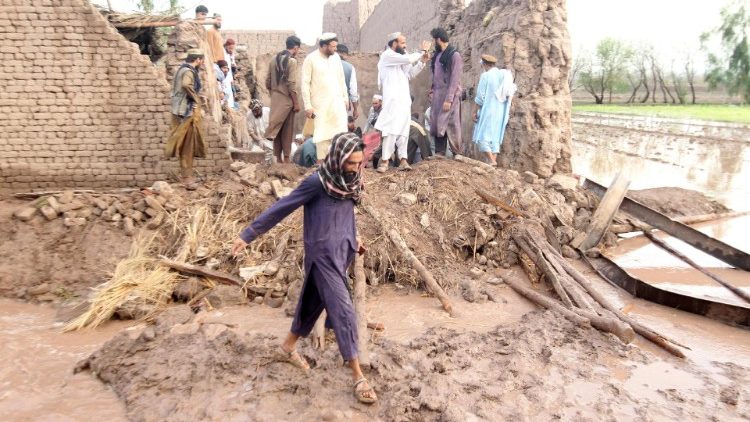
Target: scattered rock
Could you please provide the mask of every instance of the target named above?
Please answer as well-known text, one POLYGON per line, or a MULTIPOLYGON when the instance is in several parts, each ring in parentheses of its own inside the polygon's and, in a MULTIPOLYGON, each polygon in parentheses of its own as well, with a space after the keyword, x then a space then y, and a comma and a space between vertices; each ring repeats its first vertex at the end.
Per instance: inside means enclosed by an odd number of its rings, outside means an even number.
POLYGON ((67 227, 81 226, 85 225, 87 220, 84 218, 79 217, 76 217, 72 218, 64 218, 63 220, 63 224, 67 227))
POLYGON ((61 204, 67 204, 73 201, 74 197, 74 192, 71 190, 66 190, 68 191, 64 191, 60 197, 59 202, 61 204))
MULTIPOLYGON (((134 210, 145 212, 145 211, 147 207, 146 201, 143 199, 140 200, 135 202, 135 203, 133 206, 134 210)), ((103 208, 106 209, 106 208, 107 207, 103 208)))
POLYGON ((263 194, 268 195, 272 195, 273 193, 273 189, 271 183, 264 181, 259 185, 259 189, 263 194))
POLYGON ((146 210, 146 213, 152 216, 156 214, 149 214, 149 208, 152 212, 156 213, 157 212, 161 212, 163 209, 161 202, 159 202, 157 198, 152 195, 149 195, 144 197, 144 199, 148 207, 146 210))
POLYGON ((739 391, 736 386, 729 386, 721 389, 720 394, 720 401, 724 403, 732 406, 736 406, 739 401, 739 391))
POLYGON ((488 261, 486 257, 483 255, 478 255, 477 262, 481 265, 486 265, 488 261))
POLYGON ((418 199, 416 195, 409 193, 402 193, 397 196, 397 201, 401 204, 405 206, 410 206, 416 204, 418 199))
POLYGON ((60 206, 61 208, 61 206, 57 199, 53 196, 49 196, 45 198, 47 205, 51 206, 58 214, 61 213, 60 206))
POLYGON ((136 222, 144 220, 145 215, 140 211, 135 210, 135 211, 132 212, 130 216, 134 222, 136 222))
POLYGON ((241 161, 235 161, 230 164, 230 170, 237 172, 244 168, 246 164, 245 162, 241 161))
POLYGON ((484 272, 480 269, 476 267, 474 267, 470 269, 470 271, 471 277, 474 279, 478 279, 482 277, 484 274, 484 272))
POLYGON ((534 173, 530 171, 524 171, 522 175, 523 180, 527 183, 533 184, 537 181, 539 177, 534 173))
POLYGON ((559 173, 557 173, 550 177, 547 181, 545 185, 547 187, 558 190, 575 190, 578 185, 578 179, 570 175, 559 173))
POLYGON ((135 227, 133 219, 129 217, 125 217, 123 221, 123 228, 125 233, 129 236, 133 236, 135 232, 135 227))
POLYGON ((185 324, 193 320, 194 314, 188 305, 179 305, 175 306, 171 306, 157 316, 155 322, 156 326, 160 328, 166 329, 178 324, 185 324))
POLYGON ((427 229, 430 225, 430 221, 429 216, 427 213, 423 213, 420 219, 420 224, 423 228, 427 229))
POLYGON ((77 211, 77 216, 81 218, 85 218, 87 219, 92 216, 92 215, 94 211, 91 207, 86 207, 77 211))
POLYGON ((203 290, 203 286, 199 279, 195 277, 191 277, 179 283, 178 283, 173 292, 173 295, 177 301, 187 302, 194 298, 197 294, 203 290))
POLYGON ((500 285, 504 284, 504 280, 500 277, 490 277, 484 281, 487 283, 493 285, 500 285))
POLYGON ((164 181, 155 181, 151 187, 152 191, 167 198, 171 197, 174 192, 174 190, 168 182, 164 181))
POLYGON ((579 259, 580 257, 579 253, 573 248, 571 246, 567 245, 563 245, 562 248, 562 253, 564 257, 571 259, 579 259))
POLYGON ((255 165, 249 165, 244 168, 238 171, 238 175, 243 179, 247 179, 250 180, 255 179, 256 173, 256 169, 255 165))
POLYGON ((55 219, 58 217, 58 213, 50 206, 49 205, 45 205, 40 208, 40 212, 50 221, 55 219))
POLYGON ((275 297, 269 296, 264 299, 264 303, 268 306, 272 308, 280 308, 282 305, 284 301, 284 297, 275 297))
POLYGON ((213 308, 218 308, 247 304, 247 298, 243 293, 241 289, 235 286, 219 285, 212 289, 206 298, 213 308))
POLYGON ((256 296, 253 301, 256 304, 263 304, 264 300, 264 297, 262 296, 256 296))
POLYGON ((18 219, 22 221, 29 221, 36 213, 37 209, 33 207, 24 207, 15 211, 13 215, 18 219))
POLYGON ((147 228, 152 230, 158 228, 163 222, 164 217, 164 213, 158 213, 155 217, 150 220, 146 225, 147 228))
POLYGON ((49 284, 47 283, 42 283, 42 284, 32 287, 28 288, 27 290, 27 294, 33 296, 39 296, 50 292, 51 288, 49 284))
POLYGON ((487 174, 487 172, 484 168, 477 166, 473 167, 472 168, 472 172, 479 175, 483 175, 487 174))
POLYGON ((480 290, 475 280, 464 280, 461 284, 462 293, 462 297, 468 302, 474 303, 476 302, 480 303, 482 302, 486 302, 488 298, 486 294, 483 294, 480 290))
POLYGON ((93 198, 93 204, 99 209, 103 211, 107 209, 108 208, 108 204, 106 202, 99 198, 93 198))
POLYGON ((145 212, 148 216, 153 218, 162 213, 161 212, 160 210, 156 208, 155 208, 150 207, 146 208, 145 212))
POLYGON ((139 320, 149 315, 154 308, 150 305, 142 298, 133 296, 127 299, 115 312, 118 318, 125 320, 139 320))

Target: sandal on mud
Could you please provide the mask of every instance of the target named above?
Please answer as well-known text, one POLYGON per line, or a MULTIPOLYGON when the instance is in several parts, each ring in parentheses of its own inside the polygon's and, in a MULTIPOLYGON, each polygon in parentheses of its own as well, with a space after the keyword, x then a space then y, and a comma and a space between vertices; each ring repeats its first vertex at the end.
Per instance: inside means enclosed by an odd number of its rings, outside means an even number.
POLYGON ((354 385, 354 395, 360 403, 371 404, 377 402, 377 396, 373 388, 369 384, 368 380, 362 376, 354 385))
POLYGON ((310 370, 310 367, 307 361, 300 355, 296 349, 288 353, 284 348, 280 346, 279 351, 281 356, 281 360, 290 364, 300 369, 307 374, 310 370))
POLYGON ((383 174, 381 173, 386 173, 387 169, 387 165, 380 165, 376 170, 377 172, 383 174))
POLYGON ((399 166, 399 170, 404 171, 408 171, 412 170, 412 166, 406 162, 402 162, 399 166))

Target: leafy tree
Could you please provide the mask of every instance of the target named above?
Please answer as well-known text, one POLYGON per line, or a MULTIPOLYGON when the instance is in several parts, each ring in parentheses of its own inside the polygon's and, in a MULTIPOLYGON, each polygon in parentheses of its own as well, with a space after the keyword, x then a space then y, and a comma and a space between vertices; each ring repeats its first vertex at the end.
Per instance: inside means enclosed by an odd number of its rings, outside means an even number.
POLYGON ((599 42, 596 48, 596 53, 580 72, 580 80, 585 90, 593 96, 597 104, 602 104, 606 94, 608 97, 608 102, 611 103, 612 92, 627 84, 625 81, 626 69, 626 63, 632 55, 632 50, 626 44, 619 40, 612 38, 605 38, 599 42))
POLYGON ((739 0, 731 3, 721 10, 722 24, 714 30, 702 34, 701 39, 703 49, 707 52, 707 70, 705 78, 712 89, 720 85, 725 87, 730 95, 741 95, 745 103, 750 102, 750 14, 747 0, 739 0), (720 44, 718 51, 709 51, 709 44, 718 36, 720 44))

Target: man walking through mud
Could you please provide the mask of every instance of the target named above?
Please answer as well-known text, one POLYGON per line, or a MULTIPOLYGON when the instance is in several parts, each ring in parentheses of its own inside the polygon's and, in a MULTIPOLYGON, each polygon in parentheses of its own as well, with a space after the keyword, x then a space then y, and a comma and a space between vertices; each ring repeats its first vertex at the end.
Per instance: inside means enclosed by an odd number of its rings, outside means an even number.
POLYGON ((306 372, 311 368, 296 350, 296 343, 299 338, 309 335, 324 309, 335 333, 341 355, 351 368, 354 381, 354 395, 362 403, 374 403, 377 399, 376 393, 362 373, 358 358, 358 338, 356 317, 347 286, 347 269, 353 261, 355 254, 363 252, 356 237, 354 206, 359 201, 362 188, 361 172, 363 167, 364 146, 360 138, 352 133, 341 133, 334 136, 326 158, 318 170, 308 177, 291 193, 262 213, 244 230, 234 242, 231 253, 236 256, 251 242, 268 231, 299 207, 304 205, 304 222, 303 226, 305 250, 305 279, 290 331, 280 348, 282 359, 306 372))

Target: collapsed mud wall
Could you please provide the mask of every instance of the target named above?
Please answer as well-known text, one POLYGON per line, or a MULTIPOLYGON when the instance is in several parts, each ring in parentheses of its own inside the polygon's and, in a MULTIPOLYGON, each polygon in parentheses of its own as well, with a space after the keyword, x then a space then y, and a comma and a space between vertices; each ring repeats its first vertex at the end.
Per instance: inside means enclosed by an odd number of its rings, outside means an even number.
MULTIPOLYGON (((499 67, 509 69, 514 75, 518 90, 512 104, 511 114, 502 149, 501 162, 504 166, 520 170, 530 170, 545 178, 556 172, 571 172, 571 99, 567 78, 572 57, 567 22, 567 13, 564 0, 474 0, 466 9, 448 11, 442 23, 452 33, 452 42, 458 46, 464 57, 463 84, 465 88, 475 88, 482 72, 479 62, 481 54, 491 54, 497 57, 499 67)), ((463 116, 464 136, 470 140, 473 126, 471 115, 473 99, 464 104, 463 116)))
MULTIPOLYGON (((177 162, 163 159, 163 147, 170 125, 170 90, 163 73, 154 67, 147 56, 141 55, 136 44, 130 43, 115 30, 100 13, 85 0, 51 0, 33 3, 17 0, 3 2, 0 8, 0 98, 0 192, 47 188, 80 187, 126 187, 143 185, 167 177, 177 169, 177 162)), ((225 149, 216 136, 209 139, 209 157, 195 161, 199 172, 211 172, 223 167, 225 149)))
POLYGON ((285 48, 285 44, 287 37, 295 35, 295 31, 291 30, 263 30, 259 31, 243 30, 222 30, 221 33, 224 40, 231 38, 235 40, 239 46, 247 46, 247 53, 248 57, 256 57, 263 54, 275 53, 285 48))
POLYGON ((439 25, 439 13, 438 2, 434 0, 413 0, 407 4, 400 0, 383 0, 378 5, 362 27, 360 33, 360 51, 369 52, 382 51, 385 47, 387 35, 397 31, 402 32, 406 37, 409 50, 418 48, 420 40, 430 40, 430 30, 439 25))
POLYGON ((339 40, 350 48, 350 50, 369 51, 361 48, 361 40, 360 33, 361 29, 365 24, 381 0, 330 0, 324 5, 323 24, 323 32, 336 32, 339 40))

